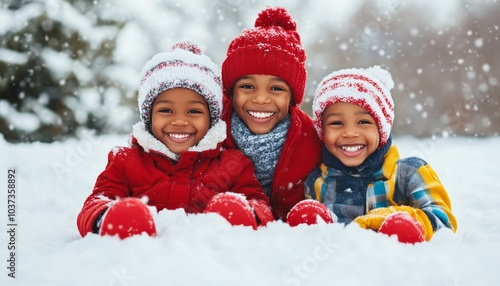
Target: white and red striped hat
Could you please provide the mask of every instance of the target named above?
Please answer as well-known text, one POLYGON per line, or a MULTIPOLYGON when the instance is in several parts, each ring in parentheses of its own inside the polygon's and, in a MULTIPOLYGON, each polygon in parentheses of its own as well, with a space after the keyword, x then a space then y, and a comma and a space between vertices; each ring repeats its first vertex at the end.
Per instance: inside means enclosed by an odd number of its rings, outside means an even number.
POLYGON ((380 142, 379 147, 384 146, 389 138, 394 118, 394 103, 389 91, 394 87, 394 83, 389 72, 379 66, 374 66, 366 69, 346 69, 333 72, 325 77, 323 79, 316 90, 313 102, 313 117, 314 125, 319 136, 323 141, 322 114, 325 108, 332 104, 339 102, 349 103, 359 105, 368 111, 374 119, 378 127, 380 136, 380 142))
POLYGON ((192 90, 204 97, 208 104, 210 113, 211 127, 219 121, 222 110, 222 99, 221 72, 219 67, 207 56, 202 54, 201 50, 197 44, 189 41, 179 41, 173 45, 171 52, 166 52, 157 54, 150 60, 146 64, 141 72, 141 79, 138 91, 138 102, 141 119, 149 131, 151 127, 151 111, 153 102, 160 93, 173 88, 187 88, 192 90))

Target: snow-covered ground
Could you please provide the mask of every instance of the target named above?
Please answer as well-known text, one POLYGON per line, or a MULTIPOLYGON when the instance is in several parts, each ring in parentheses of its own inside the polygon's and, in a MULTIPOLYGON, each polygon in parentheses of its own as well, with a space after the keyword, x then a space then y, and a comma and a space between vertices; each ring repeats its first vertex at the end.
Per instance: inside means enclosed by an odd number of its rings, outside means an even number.
POLYGON ((394 138, 402 156, 416 155, 426 159, 436 170, 448 190, 459 225, 457 233, 446 230, 438 232, 430 242, 416 245, 401 244, 392 238, 361 229, 354 225, 344 226, 339 224, 291 227, 278 221, 256 231, 243 227, 232 227, 217 215, 185 215, 183 211, 161 211, 156 217, 158 237, 137 236, 122 241, 117 238, 91 235, 81 239, 75 221, 84 200, 90 193, 96 178, 105 166, 108 151, 115 145, 126 145, 127 136, 113 135, 98 137, 83 134, 80 139, 48 144, 9 144, 0 138, 0 182, 2 196, 0 207, 0 261, 2 261, 0 285, 289 285, 500 285, 497 262, 500 254, 500 167, 499 138, 456 138, 436 139, 394 138), (9 233, 7 204, 8 174, 10 169, 16 169, 16 238, 12 240, 9 233), (9 243, 16 246, 15 278, 9 277, 10 256, 9 243))

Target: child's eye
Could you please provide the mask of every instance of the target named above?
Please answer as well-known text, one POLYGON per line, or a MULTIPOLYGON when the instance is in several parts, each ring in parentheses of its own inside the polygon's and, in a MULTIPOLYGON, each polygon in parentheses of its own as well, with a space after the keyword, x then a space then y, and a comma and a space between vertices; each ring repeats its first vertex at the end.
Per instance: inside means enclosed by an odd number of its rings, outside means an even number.
POLYGON ((244 89, 251 89, 254 87, 250 84, 241 84, 237 87, 244 89))
POLYGON ((168 108, 161 108, 157 110, 157 112, 164 113, 172 113, 172 110, 168 108))
POLYGON ((327 125, 332 125, 339 126, 343 124, 341 121, 332 121, 327 123, 329 124, 327 125))
POLYGON ((203 114, 203 112, 201 110, 197 109, 192 109, 187 112, 190 114, 203 114))
POLYGON ((274 86, 270 88, 272 89, 270 90, 275 91, 285 91, 286 89, 280 86, 274 86))
POLYGON ((369 120, 361 120, 360 119, 359 124, 374 124, 369 120))

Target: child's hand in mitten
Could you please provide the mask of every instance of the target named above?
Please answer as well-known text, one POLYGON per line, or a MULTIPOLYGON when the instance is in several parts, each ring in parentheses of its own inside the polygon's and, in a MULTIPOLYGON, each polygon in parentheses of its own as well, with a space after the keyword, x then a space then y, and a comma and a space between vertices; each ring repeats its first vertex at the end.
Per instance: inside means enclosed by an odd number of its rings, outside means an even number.
POLYGON ((425 240, 423 227, 421 223, 409 214, 405 212, 397 212, 388 216, 384 221, 377 232, 382 233, 390 236, 393 235, 397 235, 399 242, 405 243, 409 243, 413 244, 418 242, 422 242, 425 240))
POLYGON ((252 199, 253 200, 249 200, 249 203, 252 208, 254 213, 257 220, 257 224, 261 226, 265 226, 270 222, 274 221, 274 217, 270 208, 264 201, 252 199))
POLYGON ((390 207, 373 209, 365 215, 357 218, 354 221, 364 228, 374 230, 389 235, 397 235, 400 242, 407 243, 415 243, 424 241, 424 230, 422 224, 415 218, 411 214, 415 212, 414 209, 408 206, 392 206, 390 207))
POLYGON ((156 235, 156 229, 153 217, 147 205, 138 198, 124 198, 113 203, 107 210, 102 217, 99 229, 99 234, 103 236, 108 235, 112 236, 117 235, 122 239, 145 232, 147 235, 154 236, 156 235))
POLYGON ((302 224, 312 225, 318 223, 318 218, 326 223, 333 223, 333 219, 332 215, 327 207, 322 203, 318 201, 310 199, 306 199, 299 202, 291 209, 287 216, 287 223, 293 227, 302 224))
POLYGON ((229 192, 224 193, 220 193, 211 198, 207 204, 205 211, 205 213, 216 213, 223 217, 233 226, 238 225, 250 226, 254 229, 257 229, 257 222, 255 216, 249 203, 243 195, 235 193, 229 192))
POLYGON ((378 230, 385 219, 387 217, 391 214, 395 212, 395 210, 391 208, 387 207, 383 207, 385 208, 380 208, 374 209, 370 211, 365 215, 357 217, 354 221, 354 222, 358 223, 361 227, 367 229, 371 229, 375 231, 379 231, 378 230))

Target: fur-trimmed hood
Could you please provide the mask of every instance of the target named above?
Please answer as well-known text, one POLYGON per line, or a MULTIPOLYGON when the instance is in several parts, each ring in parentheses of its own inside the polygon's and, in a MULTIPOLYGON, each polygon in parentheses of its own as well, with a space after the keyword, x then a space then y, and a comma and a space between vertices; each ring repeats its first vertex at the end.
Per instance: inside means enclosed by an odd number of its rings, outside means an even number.
MULTIPOLYGON (((129 143, 131 147, 135 144, 134 141, 144 149, 146 153, 151 153, 151 151, 164 155, 173 160, 178 161, 181 154, 175 154, 165 145, 151 134, 146 128, 143 122, 141 121, 133 125, 131 136, 129 143)), ((210 128, 207 133, 198 144, 189 148, 188 151, 193 152, 200 152, 219 149, 221 144, 226 138, 226 123, 222 120, 220 120, 210 128)))

